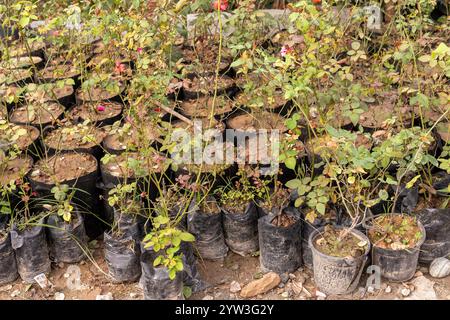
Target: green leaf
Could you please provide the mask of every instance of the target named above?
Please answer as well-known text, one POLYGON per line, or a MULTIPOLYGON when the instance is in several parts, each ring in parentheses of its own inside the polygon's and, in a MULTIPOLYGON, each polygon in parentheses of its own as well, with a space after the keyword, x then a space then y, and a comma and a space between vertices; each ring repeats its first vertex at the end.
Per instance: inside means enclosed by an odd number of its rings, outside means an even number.
POLYGON ((321 203, 319 203, 316 205, 316 209, 320 214, 324 215, 325 213, 326 207, 325 209, 325 204, 321 203))
POLYGON ((418 175, 416 176, 409 181, 406 185, 407 190, 408 189, 411 189, 419 178, 422 176, 418 175))
POLYGON ((303 204, 304 201, 303 198, 300 197, 296 199, 294 203, 294 206, 298 208, 299 207, 303 204))
POLYGON ((296 162, 296 158, 288 158, 287 160, 286 158, 285 164, 288 169, 294 170, 296 166, 297 160, 296 162))
POLYGON ((190 298, 192 294, 192 290, 191 287, 184 286, 183 289, 183 294, 185 298, 186 299, 190 298))
POLYGON ((22 16, 19 21, 18 23, 20 27, 24 28, 29 24, 30 20, 31 19, 27 16, 28 17, 22 16))
POLYGON ((424 55, 420 57, 417 59, 421 62, 424 62, 425 63, 430 61, 431 60, 431 56, 429 55, 424 55))
POLYGON ((179 237, 180 237, 181 240, 185 242, 191 242, 195 241, 195 237, 191 234, 187 232, 182 232, 179 237))
POLYGON ((302 183, 301 180, 297 179, 292 179, 294 180, 291 180, 286 183, 286 187, 288 187, 290 189, 295 189, 299 187, 302 183))
POLYGON ((381 199, 385 201, 387 200, 389 196, 387 191, 383 189, 381 190, 380 190, 378 194, 380 198, 381 199))

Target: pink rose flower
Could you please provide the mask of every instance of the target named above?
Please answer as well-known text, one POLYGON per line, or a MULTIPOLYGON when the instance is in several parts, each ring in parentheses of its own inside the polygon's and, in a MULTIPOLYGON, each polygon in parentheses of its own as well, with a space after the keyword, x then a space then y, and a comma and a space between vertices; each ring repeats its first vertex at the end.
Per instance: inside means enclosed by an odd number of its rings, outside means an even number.
POLYGON ((102 112, 106 110, 105 106, 101 105, 98 105, 97 107, 97 111, 102 112))
POLYGON ((217 0, 212 3, 212 6, 215 11, 216 10, 224 11, 227 10, 228 6, 228 0, 217 0))

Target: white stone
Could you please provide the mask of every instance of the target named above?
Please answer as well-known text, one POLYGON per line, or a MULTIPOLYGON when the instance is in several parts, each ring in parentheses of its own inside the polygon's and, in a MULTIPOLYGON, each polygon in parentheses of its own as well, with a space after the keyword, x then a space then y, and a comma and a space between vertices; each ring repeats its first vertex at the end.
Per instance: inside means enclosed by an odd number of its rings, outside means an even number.
POLYGON ((414 292, 405 300, 437 300, 437 296, 434 287, 435 282, 432 281, 423 276, 416 277, 411 283, 415 288, 414 292))
POLYGON ((111 292, 109 292, 105 295, 98 295, 96 296, 96 300, 114 300, 111 292))
POLYGON ((230 285, 230 292, 232 293, 236 293, 241 291, 241 287, 239 283, 236 281, 232 281, 230 285))
POLYGON ((56 292, 55 295, 55 300, 65 300, 65 296, 64 293, 58 292, 56 292))

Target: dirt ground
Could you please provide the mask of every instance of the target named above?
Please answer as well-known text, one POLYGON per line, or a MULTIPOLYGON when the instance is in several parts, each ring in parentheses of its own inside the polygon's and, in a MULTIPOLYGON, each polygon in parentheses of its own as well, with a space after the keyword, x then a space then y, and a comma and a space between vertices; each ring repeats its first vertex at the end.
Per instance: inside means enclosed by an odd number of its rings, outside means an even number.
MULTIPOLYGON (((137 283, 121 284, 112 284, 106 275, 107 269, 103 256, 102 243, 98 241, 92 248, 96 265, 91 261, 87 260, 77 264, 82 274, 76 290, 71 283, 77 282, 73 272, 74 267, 67 264, 52 264, 52 271, 48 278, 52 285, 44 289, 40 288, 38 284, 28 285, 24 283, 19 279, 12 283, 0 287, 0 300, 15 300, 24 299, 37 300, 41 299, 52 300, 95 300, 99 295, 106 296, 115 300, 138 300, 143 299, 142 290, 137 283)), ((426 268, 420 267, 412 280, 407 283, 390 283, 382 281, 380 289, 364 288, 368 274, 361 280, 360 285, 351 295, 335 296, 325 296, 316 290, 311 271, 305 268, 301 268, 292 274, 282 276, 282 281, 278 287, 262 295, 257 296, 251 299, 296 300, 315 300, 334 299, 345 300, 354 299, 359 300, 396 299, 416 299, 435 295, 437 299, 446 300, 450 299, 450 277, 442 279, 435 279, 429 276, 426 268), (425 287, 421 286, 425 281, 425 287)), ((230 252, 223 262, 199 262, 198 267, 203 278, 209 285, 207 289, 201 292, 193 294, 189 299, 220 300, 232 300, 241 299, 237 291, 229 288, 234 280, 241 288, 253 280, 260 278, 262 274, 259 268, 258 257, 242 257, 230 252)))

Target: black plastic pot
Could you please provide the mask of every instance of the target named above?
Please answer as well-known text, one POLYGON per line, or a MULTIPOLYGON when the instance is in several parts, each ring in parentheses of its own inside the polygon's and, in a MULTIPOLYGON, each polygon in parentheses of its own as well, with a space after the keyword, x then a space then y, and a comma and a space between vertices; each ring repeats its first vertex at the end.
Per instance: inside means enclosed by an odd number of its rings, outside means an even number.
POLYGON ((137 239, 130 235, 115 235, 110 232, 104 232, 104 245, 105 259, 108 267, 109 273, 114 282, 122 283, 123 282, 133 282, 140 278, 141 272, 139 256, 140 256, 140 248, 137 239))
POLYGON ((351 232, 362 240, 367 242, 367 248, 364 254, 356 258, 345 258, 329 256, 316 249, 314 245, 315 241, 320 235, 324 228, 320 228, 311 234, 309 240, 309 246, 312 250, 313 260, 314 280, 319 290, 326 294, 348 294, 355 290, 358 284, 366 262, 368 258, 368 254, 370 250, 369 239, 362 233, 356 230, 352 230, 351 232))
POLYGON ((130 215, 125 214, 121 214, 120 210, 113 208, 114 218, 114 223, 115 227, 123 233, 129 235, 138 240, 142 239, 142 230, 141 226, 146 222, 143 216, 138 215, 134 217, 130 215))
POLYGON ((145 249, 141 247, 142 252, 141 259, 142 276, 140 282, 143 287, 144 295, 144 300, 183 300, 183 272, 177 272, 174 280, 169 279, 169 272, 167 268, 162 266, 158 267, 153 267, 153 262, 157 255, 151 250, 145 249))
POLYGON ((180 251, 183 255, 182 260, 183 258, 183 282, 185 286, 190 286, 193 293, 199 292, 205 289, 206 285, 202 279, 197 267, 197 259, 195 258, 194 251, 192 243, 188 242, 181 242, 180 251))
POLYGON ((223 225, 225 241, 230 250, 240 255, 245 256, 255 252, 259 250, 258 229, 258 212, 255 204, 252 200, 247 206, 244 212, 240 213, 230 213, 222 207, 223 221, 223 225))
POLYGON ((213 260, 218 260, 223 259, 227 255, 228 249, 225 243, 222 225, 222 216, 220 212, 216 214, 210 214, 202 212, 197 208, 190 211, 188 215, 188 231, 195 236, 196 240, 194 245, 202 259, 213 260))
POLYGON ((12 246, 9 232, 5 239, 0 240, 0 285, 4 285, 13 281, 19 276, 17 268, 16 259, 12 246))
POLYGON ((450 254, 450 208, 444 209, 437 209, 429 208, 421 210, 417 214, 418 219, 423 225, 426 232, 426 239, 422 245, 419 256, 419 262, 425 264, 429 264, 436 258, 447 256, 450 254))
MULTIPOLYGON (((85 228, 87 236, 91 239, 95 239, 102 234, 106 227, 100 219, 105 220, 104 214, 101 209, 98 191, 96 184, 98 176, 97 170, 75 179, 66 181, 61 181, 61 183, 65 184, 72 188, 76 189, 73 199, 74 202, 78 207, 79 212, 83 215, 85 228)), ((29 179, 33 190, 38 192, 40 196, 53 197, 51 190, 56 184, 48 184, 36 181, 31 176, 29 179)))
POLYGON ((35 283, 34 277, 35 277, 41 274, 49 274, 51 270, 51 265, 47 243, 45 230, 43 226, 44 221, 40 220, 39 225, 34 226, 30 229, 26 229, 22 231, 17 230, 15 226, 11 232, 11 242, 12 246, 15 251, 17 266, 20 277, 27 283, 35 283))
POLYGON ((372 264, 380 267, 382 276, 390 281, 399 282, 409 281, 414 275, 416 271, 421 247, 426 238, 426 232, 424 227, 420 221, 417 221, 419 228, 422 232, 422 236, 421 240, 417 242, 416 246, 413 248, 398 250, 379 248, 372 244, 372 264))
POLYGON ((273 271, 279 274, 289 272, 293 272, 301 266, 302 260, 302 252, 301 237, 302 221, 299 212, 295 209, 291 207, 287 207, 282 212, 297 220, 291 226, 285 227, 272 225, 272 221, 276 216, 272 214, 266 215, 262 217, 258 220, 259 243, 260 253, 260 266, 263 271, 273 271))
POLYGON ((53 215, 48 217, 47 222, 49 226, 47 231, 49 243, 50 255, 56 262, 75 263, 79 262, 84 259, 87 248, 87 237, 84 225, 84 220, 80 213, 76 210, 70 223, 63 221, 60 217, 53 215))

